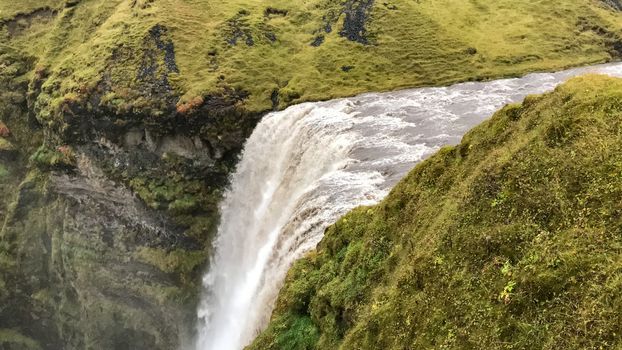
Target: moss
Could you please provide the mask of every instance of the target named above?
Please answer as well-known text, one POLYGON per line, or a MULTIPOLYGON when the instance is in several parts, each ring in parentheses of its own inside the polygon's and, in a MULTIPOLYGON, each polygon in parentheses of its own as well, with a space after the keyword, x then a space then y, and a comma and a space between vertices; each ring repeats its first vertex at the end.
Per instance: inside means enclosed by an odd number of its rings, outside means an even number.
POLYGON ((294 265, 279 296, 271 322, 250 349, 290 349, 297 341, 312 349, 404 349, 409 348, 486 349, 616 349, 620 347, 622 261, 618 253, 622 245, 620 220, 622 188, 622 80, 599 76, 587 76, 571 80, 545 96, 528 98, 523 104, 506 107, 464 137, 460 146, 445 148, 417 167, 376 207, 356 209, 329 228, 316 251, 294 265), (315 328, 320 336, 307 336, 315 328), (285 344, 281 339, 294 339, 285 344))
POLYGON ((14 349, 33 350, 37 350, 41 349, 40 345, 32 339, 27 337, 16 331, 9 329, 0 329, 0 343, 3 349, 11 350, 14 349))
POLYGON ((0 152, 15 151, 15 146, 9 141, 4 138, 0 137, 0 152))
POLYGON ((137 256, 140 260, 158 267, 161 270, 168 273, 180 273, 187 274, 199 267, 205 262, 205 254, 200 251, 191 251, 177 250, 169 252, 159 249, 144 247, 137 252, 137 256))
POLYGON ((31 156, 30 161, 36 165, 43 168, 73 168, 76 164, 76 158, 72 149, 68 146, 61 146, 54 149, 44 146, 42 146, 31 156))

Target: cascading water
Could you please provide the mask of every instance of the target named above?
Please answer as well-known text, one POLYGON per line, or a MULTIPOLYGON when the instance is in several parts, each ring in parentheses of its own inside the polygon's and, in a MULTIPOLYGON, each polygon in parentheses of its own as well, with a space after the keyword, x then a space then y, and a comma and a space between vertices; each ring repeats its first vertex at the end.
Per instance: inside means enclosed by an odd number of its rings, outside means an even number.
POLYGON ((622 64, 611 64, 554 73, 533 74, 517 79, 507 79, 481 83, 465 83, 443 88, 426 88, 387 93, 369 94, 326 102, 302 104, 265 116, 248 141, 221 208, 221 222, 209 271, 203 281, 205 290, 198 314, 198 337, 195 344, 196 350, 238 350, 249 344, 269 319, 279 289, 290 265, 304 253, 314 248, 321 239, 324 229, 355 206, 376 204, 400 178, 418 162, 442 146, 457 143, 464 133, 505 104, 523 99, 526 95, 548 91, 569 77, 588 72, 596 72, 622 76, 622 64))

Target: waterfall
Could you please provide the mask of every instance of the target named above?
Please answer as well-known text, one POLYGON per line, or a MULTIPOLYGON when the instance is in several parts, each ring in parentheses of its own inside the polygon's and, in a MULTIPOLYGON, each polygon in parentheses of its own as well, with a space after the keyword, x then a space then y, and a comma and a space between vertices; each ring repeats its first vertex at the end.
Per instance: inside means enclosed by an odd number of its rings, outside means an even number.
POLYGON ((548 91, 569 77, 588 72, 600 72, 622 77, 622 64, 609 64, 554 73, 531 74, 522 78, 458 84, 450 87, 412 89, 395 92, 364 94, 356 97, 323 102, 302 104, 265 116, 248 140, 221 207, 221 220, 209 270, 203 279, 204 291, 198 313, 196 350, 240 350, 250 343, 268 322, 278 291, 291 264, 320 241, 325 228, 354 207, 375 204, 385 196, 393 185, 417 163, 444 145, 458 143, 463 134, 505 104, 522 100, 526 95, 548 91))

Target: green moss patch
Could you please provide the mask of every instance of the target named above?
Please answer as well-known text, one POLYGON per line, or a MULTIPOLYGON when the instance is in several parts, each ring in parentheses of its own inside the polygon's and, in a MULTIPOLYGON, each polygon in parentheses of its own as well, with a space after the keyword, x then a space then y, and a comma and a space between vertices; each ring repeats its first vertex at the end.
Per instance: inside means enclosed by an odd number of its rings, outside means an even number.
POLYGON ((0 152, 10 152, 15 151, 15 148, 11 142, 1 137, 0 138, 0 152))
POLYGON ((2 164, 0 164, 0 179, 2 179, 8 176, 9 174, 9 172, 7 168, 2 164))
POLYGON ((188 274, 205 262, 205 254, 200 251, 191 251, 177 250, 169 252, 159 249, 144 247, 137 252, 137 257, 141 260, 157 267, 162 271, 169 273, 177 273, 188 274))
POLYGON ((522 105, 510 105, 467 134, 458 146, 445 148, 415 168, 379 206, 354 210, 331 227, 316 251, 294 265, 281 292, 270 324, 250 349, 289 349, 281 339, 294 339, 287 344, 305 344, 304 349, 616 349, 621 346, 622 304, 622 225, 620 221, 622 209, 622 80, 599 76, 576 78, 544 96, 528 98, 522 105), (307 336, 316 330, 320 336, 307 336))
POLYGON ((10 349, 38 350, 41 349, 40 345, 32 339, 27 337, 16 331, 8 329, 0 329, 0 344, 3 348, 10 349))

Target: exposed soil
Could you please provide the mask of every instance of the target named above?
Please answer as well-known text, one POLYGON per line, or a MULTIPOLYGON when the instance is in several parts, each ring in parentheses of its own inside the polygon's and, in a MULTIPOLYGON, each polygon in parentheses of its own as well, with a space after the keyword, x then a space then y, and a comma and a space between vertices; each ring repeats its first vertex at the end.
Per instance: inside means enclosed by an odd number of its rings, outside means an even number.
POLYGON ((45 23, 50 21, 54 19, 57 14, 57 10, 49 8, 41 8, 29 13, 23 14, 19 14, 12 18, 12 19, 0 21, 0 27, 6 27, 10 37, 14 37, 19 35, 32 26, 33 23, 45 23))

